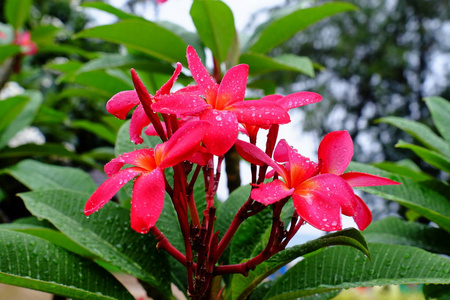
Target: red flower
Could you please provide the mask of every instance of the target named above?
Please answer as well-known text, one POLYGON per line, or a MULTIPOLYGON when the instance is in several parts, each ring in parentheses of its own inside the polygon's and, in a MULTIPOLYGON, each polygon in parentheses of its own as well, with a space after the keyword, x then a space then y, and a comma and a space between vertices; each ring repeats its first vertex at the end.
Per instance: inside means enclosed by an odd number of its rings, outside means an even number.
POLYGON ((16 36, 14 42, 14 44, 21 46, 21 50, 24 55, 33 55, 37 53, 38 51, 36 44, 31 40, 31 37, 30 32, 26 31, 22 33, 16 32, 16 36))
POLYGON ((353 145, 350 137, 346 131, 330 132, 319 145, 319 165, 313 162, 299 154, 283 140, 279 142, 274 153, 274 159, 276 163, 263 152, 253 145, 240 141, 236 142, 236 149, 243 158, 254 164, 272 166, 277 174, 282 177, 283 181, 277 179, 269 183, 259 185, 257 189, 252 189, 251 196, 254 200, 267 205, 274 203, 288 196, 292 196, 296 211, 306 222, 321 230, 330 231, 342 229, 341 214, 352 216, 360 230, 364 230, 370 223, 372 218, 371 212, 361 198, 355 195, 351 187, 360 186, 382 185, 399 184, 388 179, 364 173, 354 172, 342 174, 347 167, 353 155, 353 145))
POLYGON ((163 170, 190 158, 197 151, 200 146, 200 142, 209 126, 208 122, 202 121, 194 121, 185 125, 175 132, 167 142, 157 145, 154 150, 148 148, 137 150, 118 156, 105 165, 105 172, 109 177, 90 197, 85 206, 85 215, 89 215, 98 210, 102 207, 115 195, 117 191, 133 178, 137 177, 134 183, 133 190, 131 210, 131 227, 136 231, 142 233, 147 233, 152 226, 154 226, 162 210, 164 202, 165 183, 163 170), (124 169, 120 169, 126 164, 135 165, 124 169))
MULTIPOLYGON (((141 144, 143 141, 141 134, 144 127, 150 124, 150 120, 146 114, 138 96, 137 90, 121 91, 113 96, 107 103, 106 108, 108 112, 120 119, 125 119, 128 113, 133 107, 137 106, 131 117, 129 132, 130 137, 132 142, 136 144, 141 144)), ((169 94, 171 89, 182 69, 182 66, 179 62, 173 74, 169 80, 156 92, 155 96, 149 95, 150 99, 154 101, 156 97, 169 94)), ((132 75, 136 77, 135 72, 132 71, 132 75)))
POLYGON ((192 87, 187 87, 186 94, 183 90, 165 97, 151 106, 155 112, 176 114, 180 116, 185 115, 196 116, 211 123, 210 129, 206 134, 203 142, 208 150, 215 155, 222 155, 228 151, 237 139, 239 122, 257 125, 284 124, 290 121, 288 114, 281 106, 271 101, 254 100, 250 101, 244 101, 248 71, 248 66, 243 64, 231 68, 224 76, 220 84, 216 83, 201 62, 193 47, 188 46, 187 53, 188 64, 199 90, 195 94, 192 87))

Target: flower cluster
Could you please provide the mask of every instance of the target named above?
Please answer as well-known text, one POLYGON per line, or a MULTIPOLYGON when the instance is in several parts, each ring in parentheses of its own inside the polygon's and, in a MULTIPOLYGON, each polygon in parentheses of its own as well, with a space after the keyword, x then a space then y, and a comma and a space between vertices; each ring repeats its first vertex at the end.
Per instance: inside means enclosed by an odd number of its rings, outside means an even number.
MULTIPOLYGON (((181 63, 177 64, 174 74, 153 96, 149 94, 133 69, 132 74, 135 90, 121 92, 112 97, 107 104, 107 110, 118 118, 125 119, 130 110, 134 107, 129 130, 132 142, 139 144, 143 142, 141 135, 144 128, 146 134, 159 135, 163 142, 152 149, 147 148, 120 155, 104 167, 109 179, 99 187, 86 203, 85 214, 89 215, 102 207, 127 182, 135 178, 131 212, 131 227, 139 232, 146 233, 154 226, 162 210, 165 190, 173 192, 168 186, 163 170, 184 162, 204 168, 205 184, 209 193, 215 193, 218 177, 208 173, 213 167, 213 157, 217 156, 220 162, 234 144, 240 156, 262 171, 262 178, 257 179, 255 171, 250 199, 266 206, 292 197, 296 212, 300 218, 320 230, 333 231, 342 229, 341 214, 351 216, 362 231, 371 221, 371 214, 365 203, 354 193, 352 187, 378 185, 397 184, 392 180, 368 174, 356 172, 344 173, 353 155, 352 139, 346 131, 336 131, 325 136, 318 149, 318 163, 312 161, 298 153, 283 140, 279 141, 275 149, 278 126, 290 122, 288 111, 293 108, 321 101, 321 96, 311 92, 299 92, 287 96, 271 95, 258 100, 244 100, 249 66, 242 64, 229 69, 219 83, 209 74, 193 47, 189 46, 187 50, 188 67, 196 84, 171 93, 172 88, 182 69, 181 63), (258 129, 269 129, 268 144, 273 144, 264 151, 255 146, 258 129), (239 130, 249 136, 250 143, 238 139, 239 130), (126 164, 134 166, 121 169, 126 164), (272 180, 263 184, 264 178, 272 180)), ((188 206, 186 197, 181 197, 181 201, 174 201, 174 205, 188 206)), ((185 184, 180 186, 187 187, 187 178, 183 178, 185 184)))

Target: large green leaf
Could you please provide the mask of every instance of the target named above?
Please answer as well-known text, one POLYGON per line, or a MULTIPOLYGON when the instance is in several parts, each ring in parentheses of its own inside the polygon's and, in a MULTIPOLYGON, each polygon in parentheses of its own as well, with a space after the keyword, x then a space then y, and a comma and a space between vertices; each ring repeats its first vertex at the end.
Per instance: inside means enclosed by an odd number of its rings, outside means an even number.
POLYGON ((420 168, 416 164, 410 160, 403 160, 396 162, 384 162, 374 163, 373 165, 376 167, 386 171, 404 176, 409 177, 416 181, 433 180, 433 177, 426 173, 422 172, 420 168))
POLYGON ((395 217, 388 217, 373 223, 363 232, 365 238, 370 242, 374 242, 404 245, 418 247, 428 251, 450 255, 450 234, 442 229, 434 228, 424 224, 404 221, 395 217))
POLYGON ((143 19, 142 18, 134 15, 129 14, 120 9, 117 8, 109 4, 102 2, 84 2, 80 5, 83 7, 90 8, 94 8, 114 15, 120 19, 124 19, 137 18, 143 19))
POLYGON ((401 185, 366 187, 358 188, 364 191, 382 197, 386 199, 395 201, 404 206, 413 210, 434 222, 444 229, 450 232, 450 210, 449 191, 448 186, 437 181, 432 181, 416 182, 407 177, 393 174, 371 166, 352 162, 348 170, 365 172, 391 178, 391 179, 401 183, 401 185))
POLYGON ((33 190, 58 189, 56 188, 68 189, 80 192, 92 193, 97 187, 88 174, 76 168, 56 166, 28 159, 27 160, 23 160, 17 164, 6 169, 4 172, 8 173, 30 189, 33 190))
POLYGON ((20 286, 78 299, 135 299, 128 292, 112 275, 93 263, 52 244, 47 241, 27 234, 6 230, 0 230, 0 250, 2 254, 0 258, 0 282, 12 285, 20 286))
POLYGON ((30 14, 30 10, 32 5, 32 0, 6 0, 4 8, 4 15, 6 20, 17 30, 23 27, 30 14))
POLYGON ((333 3, 327 3, 320 6, 303 9, 298 9, 269 20, 258 27, 246 46, 245 49, 249 49, 251 52, 266 53, 290 38, 298 32, 318 21, 326 17, 342 12, 356 10, 355 6, 351 4, 342 2, 335 2, 333 3))
POLYGON ((291 54, 286 54, 275 57, 269 57, 263 54, 257 53, 246 53, 240 56, 240 62, 244 63, 249 65, 249 70, 250 74, 256 75, 276 71, 290 71, 299 72, 307 75, 314 78, 314 70, 313 65, 310 59, 306 57, 302 57, 291 54))
POLYGON ((268 292, 264 299, 291 299, 340 289, 367 286, 394 284, 409 284, 426 283, 445 284, 450 283, 450 259, 430 253, 418 248, 405 246, 370 243, 369 247, 373 260, 371 261, 360 252, 351 248, 339 246, 326 249, 299 262, 282 276, 278 278, 276 282, 268 292))
POLYGON ((386 117, 378 119, 378 123, 379 122, 387 123, 397 127, 411 135, 420 142, 427 147, 431 149, 439 152, 444 155, 450 156, 450 147, 442 138, 437 135, 427 126, 418 122, 413 121, 398 117, 386 117))
POLYGON ((325 247, 336 245, 345 245, 353 247, 359 250, 370 258, 367 244, 364 238, 358 230, 351 228, 330 234, 297 246, 292 247, 280 252, 265 262, 256 267, 255 271, 251 271, 247 277, 237 274, 233 275, 231 287, 232 299, 245 299, 264 279, 295 259, 318 250, 325 247))
POLYGON ((96 122, 92 122, 87 120, 76 120, 71 123, 71 127, 83 129, 94 134, 99 137, 107 141, 112 144, 114 144, 116 139, 116 136, 114 132, 104 125, 96 122))
POLYGON ((450 113, 450 105, 449 101, 443 98, 439 97, 426 97, 425 100, 427 105, 430 110, 435 125, 440 133, 449 144, 450 142, 450 121, 449 117, 450 113))
POLYGON ((11 97, 0 102, 0 134, 13 122, 24 108, 29 101, 29 97, 22 95, 11 97))
POLYGON ((78 74, 70 81, 86 86, 95 91, 103 94, 107 97, 110 97, 117 93, 121 91, 133 89, 132 83, 128 82, 128 78, 122 78, 122 75, 101 71, 94 71, 90 72, 86 72, 78 74))
POLYGON ((413 150, 412 151, 426 162, 435 167, 448 173, 450 173, 450 156, 445 156, 439 153, 420 146, 419 146, 404 142, 403 140, 399 140, 395 147, 407 149, 413 150))
POLYGON ((190 13, 198 33, 202 41, 212 52, 214 57, 221 62, 225 61, 235 34, 234 18, 231 10, 224 2, 215 0, 195 0, 192 5, 190 13))
POLYGON ((19 53, 20 51, 20 47, 16 45, 5 45, 1 46, 0 44, 0 64, 2 64, 7 58, 15 55, 19 53))
POLYGON ((120 207, 114 203, 110 202, 88 219, 83 215, 83 207, 90 194, 58 189, 19 194, 24 201, 26 206, 31 213, 39 218, 47 219, 57 228, 71 239, 110 264, 119 268, 123 271, 133 275, 150 284, 158 291, 158 295, 161 299, 170 298, 170 275, 166 255, 156 250, 156 241, 152 236, 139 234, 130 228, 129 210, 120 207))
POLYGON ((85 30, 78 34, 76 38, 96 38, 101 39, 115 43, 122 44, 158 58, 172 63, 177 62, 186 63, 185 53, 187 45, 182 39, 168 30, 156 24, 149 21, 137 19, 127 19, 114 24, 100 26, 85 30))
POLYGON ((9 140, 15 136, 18 132, 31 123, 36 115, 39 108, 43 101, 43 95, 38 91, 33 91, 29 90, 24 93, 23 96, 28 97, 29 101, 27 102, 16 116, 0 134, 0 149, 6 146, 9 140))

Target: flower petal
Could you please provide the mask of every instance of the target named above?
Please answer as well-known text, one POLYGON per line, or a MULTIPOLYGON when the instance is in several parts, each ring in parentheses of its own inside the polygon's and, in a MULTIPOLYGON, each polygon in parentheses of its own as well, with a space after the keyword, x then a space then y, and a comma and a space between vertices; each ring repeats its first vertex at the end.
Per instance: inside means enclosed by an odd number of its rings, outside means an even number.
POLYGON ((283 107, 286 110, 290 110, 290 109, 318 102, 322 100, 322 96, 316 93, 312 92, 302 91, 304 92, 299 92, 288 95, 276 101, 276 103, 283 107))
POLYGON ((317 191, 311 190, 300 195, 296 193, 292 195, 294 206, 298 214, 308 223, 319 230, 330 231, 342 230, 341 213, 341 209, 339 205, 330 198, 317 191))
POLYGON ((236 102, 239 102, 244 100, 247 83, 248 71, 249 68, 248 65, 242 64, 233 67, 227 71, 222 80, 219 87, 214 108, 219 109, 223 109, 228 106, 236 102))
POLYGON ((300 185, 296 187, 295 192, 299 194, 308 193, 312 191, 319 192, 322 196, 326 198, 330 201, 335 202, 341 207, 342 213, 348 216, 353 216, 356 210, 357 205, 352 188, 341 178, 339 176, 332 174, 322 174, 313 177, 307 180, 300 185))
POLYGON ((292 149, 292 147, 287 143, 285 139, 281 139, 278 143, 275 149, 274 154, 273 156, 275 161, 280 162, 280 163, 289 161, 289 153, 292 149))
POLYGON ((192 121, 185 124, 177 130, 165 144, 164 148, 162 149, 163 153, 159 153, 159 149, 155 147, 156 156, 159 160, 159 167, 162 169, 173 166, 182 161, 186 160, 199 150, 201 141, 210 127, 210 123, 206 121, 192 121))
POLYGON ((140 149, 122 154, 115 158, 105 165, 104 170, 107 175, 111 176, 118 172, 125 164, 131 164, 145 169, 151 171, 156 168, 156 165, 154 157, 154 153, 153 149, 147 148, 143 148, 145 149, 140 149))
POLYGON ((144 171, 139 168, 128 168, 123 170, 122 170, 106 180, 103 184, 100 185, 97 189, 91 196, 85 205, 84 212, 87 217, 101 208, 116 194, 118 190, 122 187, 129 181, 144 171))
POLYGON ((170 91, 178 77, 182 69, 182 67, 181 63, 178 62, 176 66, 176 68, 173 74, 169 80, 156 92, 155 97, 166 94, 170 94, 170 91))
MULTIPOLYGON (((158 136, 158 134, 155 128, 152 124, 149 124, 145 130, 144 133, 149 136, 158 136)), ((166 126, 164 122, 161 122, 162 128, 163 128, 165 133, 167 133, 167 131, 166 126)))
POLYGON ((140 103, 136 108, 132 115, 129 127, 129 133, 131 141, 135 144, 141 144, 143 141, 142 136, 141 138, 142 131, 144 127, 150 124, 150 121, 144 110, 142 105, 140 103))
POLYGON ((238 122, 236 117, 234 113, 228 111, 224 111, 212 109, 209 109, 201 114, 200 119, 206 121, 208 121, 211 125, 209 129, 206 133, 203 139, 203 142, 209 152, 215 155, 219 156, 225 154, 234 144, 237 138, 238 134, 238 122))
POLYGON ((297 151, 290 147, 288 148, 289 162, 288 168, 290 173, 290 186, 297 186, 313 176, 317 175, 318 171, 318 167, 316 163, 312 161, 308 158, 303 156, 296 152, 297 151))
POLYGON ((243 101, 237 102, 225 108, 227 110, 231 111, 237 115, 239 122, 257 125, 285 124, 290 122, 290 118, 288 113, 282 107, 271 101, 253 100, 243 101))
POLYGON ((279 165, 274 162, 266 153, 256 146, 250 143, 240 140, 236 140, 235 146, 238 153, 243 159, 253 164, 261 166, 267 165, 273 167, 280 175, 283 172, 279 166, 279 165))
POLYGON ((359 229, 360 230, 362 231, 367 228, 367 226, 371 223, 372 219, 372 214, 370 210, 361 198, 355 195, 356 203, 357 203, 356 207, 356 211, 354 215, 353 214, 353 218, 359 229))
POLYGON ((341 179, 342 178, 352 187, 372 186, 385 185, 397 185, 402 183, 400 183, 383 177, 377 176, 371 174, 359 172, 349 172, 341 175, 341 179))
POLYGON ((251 193, 251 198, 255 201, 259 202, 267 206, 293 194, 294 189, 289 189, 285 183, 280 180, 274 180, 274 181, 267 183, 259 185, 259 187, 252 190, 251 193))
POLYGON ((151 172, 145 173, 138 177, 135 182, 133 188, 133 192, 131 206, 131 227, 136 231, 143 234, 148 233, 149 229, 155 225, 162 211, 164 204, 164 197, 165 189, 164 176, 161 170, 158 168, 151 172))
POLYGON ((319 164, 321 164, 320 171, 322 173, 330 173, 340 175, 344 172, 351 160, 353 155, 353 143, 351 137, 347 131, 335 131, 325 135, 319 146, 318 152, 319 164))
POLYGON ((207 99, 209 104, 211 104, 214 108, 216 96, 219 86, 211 76, 207 70, 202 63, 195 50, 192 46, 188 46, 187 51, 187 57, 189 68, 191 72, 193 77, 197 84, 202 90, 207 99))
POLYGON ((181 93, 176 93, 169 95, 160 97, 158 101, 152 104, 152 109, 157 112, 169 114, 186 115, 195 115, 200 113, 211 106, 206 103, 205 100, 198 96, 193 94, 181 93))
POLYGON ((283 96, 282 95, 274 94, 273 95, 269 95, 265 96, 259 100, 266 101, 277 101, 283 98, 283 96))
POLYGON ((107 111, 116 117, 120 119, 125 119, 129 111, 134 107, 140 103, 138 96, 135 90, 130 90, 126 91, 123 91, 116 94, 107 102, 106 107, 107 111))

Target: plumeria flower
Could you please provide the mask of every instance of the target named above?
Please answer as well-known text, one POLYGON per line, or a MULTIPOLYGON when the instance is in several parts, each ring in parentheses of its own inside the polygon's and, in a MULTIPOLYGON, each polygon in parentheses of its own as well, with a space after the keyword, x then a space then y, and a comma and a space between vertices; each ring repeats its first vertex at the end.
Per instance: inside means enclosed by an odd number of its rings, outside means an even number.
POLYGON ((236 143, 236 148, 243 158, 254 164, 271 166, 275 169, 271 175, 276 172, 283 180, 276 179, 271 182, 259 185, 257 189, 252 189, 251 196, 254 200, 267 205, 274 203, 286 197, 292 196, 294 206, 298 214, 307 222, 320 230, 331 231, 342 229, 341 214, 353 217, 359 229, 364 230, 370 223, 372 219, 371 213, 362 199, 354 194, 351 186, 399 184, 391 180, 368 174, 355 172, 354 176, 342 175, 350 161, 353 154, 353 143, 350 150, 347 143, 344 147, 339 146, 339 138, 335 144, 332 140, 334 135, 340 136, 341 131, 326 138, 319 149, 319 164, 313 162, 299 154, 283 140, 279 142, 274 153, 274 161, 253 145, 240 141, 236 143), (350 185, 351 179, 359 177, 354 184, 350 185), (351 152, 350 159, 347 152, 351 152))
POLYGON ((181 116, 185 115, 194 116, 199 116, 200 120, 208 121, 212 125, 203 140, 205 147, 214 155, 222 155, 228 151, 237 139, 239 122, 244 123, 258 125, 283 124, 290 121, 289 115, 281 106, 271 101, 254 100, 250 101, 244 101, 248 72, 248 65, 242 64, 233 67, 225 74, 220 84, 216 83, 202 63, 193 47, 187 46, 187 60, 193 77, 197 84, 198 94, 192 92, 194 88, 188 87, 189 94, 183 90, 165 97, 161 97, 160 101, 152 104, 152 108, 155 112, 174 114, 181 116))
MULTIPOLYGON (((107 102, 106 108, 108 112, 120 119, 124 120, 129 112, 134 107, 136 107, 131 118, 129 130, 129 134, 132 142, 136 144, 141 144, 143 141, 141 134, 143 128, 150 124, 150 121, 140 101, 138 94, 136 90, 129 90, 127 91, 123 91, 116 94, 107 102)), ((174 72, 170 79, 156 92, 154 96, 150 95, 145 91, 142 92, 149 95, 151 101, 154 101, 158 97, 169 94, 171 89, 182 69, 182 65, 178 63, 174 72)), ((136 74, 133 69, 132 76, 138 79, 136 74)), ((137 85, 136 89, 140 87, 137 85)))
POLYGON ((141 149, 122 154, 115 158, 105 165, 105 171, 109 178, 91 195, 85 206, 85 215, 88 216, 102 207, 129 181, 136 177, 133 187, 131 209, 131 227, 136 231, 142 233, 147 233, 150 228, 154 226, 160 215, 164 204, 165 183, 163 170, 188 159, 197 152, 205 132, 209 128, 210 124, 205 121, 194 121, 185 125, 175 132, 167 142, 157 145, 154 149, 148 148, 141 149), (125 164, 133 165, 133 167, 122 169, 125 164))
POLYGON ((21 52, 25 55, 33 55, 37 53, 38 51, 36 44, 31 40, 31 35, 29 31, 22 32, 24 33, 17 32, 15 37, 14 44, 19 45, 21 48, 21 52))

